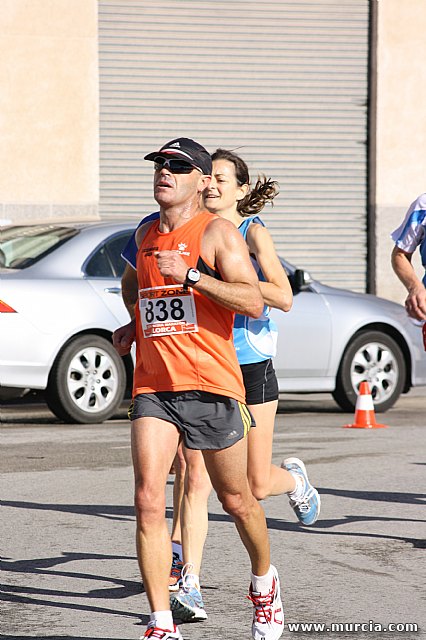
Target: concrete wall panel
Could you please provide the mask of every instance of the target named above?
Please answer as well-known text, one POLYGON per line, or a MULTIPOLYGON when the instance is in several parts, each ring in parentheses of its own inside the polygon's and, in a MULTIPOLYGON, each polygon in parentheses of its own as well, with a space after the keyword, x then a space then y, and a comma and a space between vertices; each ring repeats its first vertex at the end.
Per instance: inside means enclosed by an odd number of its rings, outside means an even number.
MULTIPOLYGON (((426 109, 426 73, 425 69, 426 51, 426 0, 378 0, 377 84, 377 126, 376 137, 377 149, 376 182, 377 276, 377 294, 400 302, 405 299, 405 290, 391 270, 390 255, 393 245, 390 234, 400 223, 411 202, 421 193, 426 191, 426 109)), ((415 263, 420 276, 423 272, 416 255, 415 263)))
MULTIPOLYGON (((98 151, 99 146, 97 12, 97 0, 11 0, 2 3, 0 18, 0 45, 2 52, 0 59, 0 81, 2 88, 0 99, 0 127, 2 143, 0 150, 0 200, 3 206, 3 218, 13 217, 15 221, 21 217, 28 221, 29 205, 48 205, 49 217, 56 217, 57 205, 78 206, 79 214, 92 216, 97 205, 99 188, 98 151)), ((34 207, 34 218, 38 219, 38 212, 47 210, 34 207)))

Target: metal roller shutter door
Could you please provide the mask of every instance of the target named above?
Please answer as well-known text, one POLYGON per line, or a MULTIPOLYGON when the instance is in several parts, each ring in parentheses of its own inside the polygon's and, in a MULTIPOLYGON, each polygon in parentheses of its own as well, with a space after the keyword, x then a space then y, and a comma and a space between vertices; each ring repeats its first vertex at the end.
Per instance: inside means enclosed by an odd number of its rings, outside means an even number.
POLYGON ((142 156, 175 136, 186 135, 200 141, 211 151, 220 146, 238 150, 248 163, 254 179, 259 171, 279 181, 281 191, 274 208, 266 209, 263 216, 273 236, 279 253, 325 282, 363 292, 366 286, 367 130, 368 34, 369 11, 368 0, 322 0, 282 1, 218 0, 210 1, 166 0, 160 3, 143 0, 99 0, 100 128, 100 211, 103 218, 121 215, 140 217, 157 208, 152 196, 152 167, 142 156))

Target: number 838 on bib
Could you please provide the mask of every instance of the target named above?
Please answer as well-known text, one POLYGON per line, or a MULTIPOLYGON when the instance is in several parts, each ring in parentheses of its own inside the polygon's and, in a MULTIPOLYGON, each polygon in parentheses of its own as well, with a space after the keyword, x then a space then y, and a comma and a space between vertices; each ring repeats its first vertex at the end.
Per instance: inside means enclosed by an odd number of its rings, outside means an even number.
POLYGON ((198 332, 198 328, 194 296, 192 290, 185 290, 182 285, 169 285, 143 289, 139 289, 139 309, 144 338, 151 338, 182 333, 198 332))

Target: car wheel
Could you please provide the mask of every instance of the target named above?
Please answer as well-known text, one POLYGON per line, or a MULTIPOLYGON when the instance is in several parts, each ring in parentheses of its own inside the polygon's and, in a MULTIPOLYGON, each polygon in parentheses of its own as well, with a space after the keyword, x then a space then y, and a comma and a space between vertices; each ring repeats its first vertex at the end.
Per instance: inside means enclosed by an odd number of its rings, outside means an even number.
POLYGON ((123 400, 126 380, 126 373, 122 360, 108 340, 96 335, 83 335, 70 342, 59 354, 50 373, 48 386, 46 392, 46 401, 51 411, 59 418, 68 423, 92 423, 101 422, 111 417, 117 410, 123 400))
POLYGON ((378 331, 366 331, 356 335, 349 344, 341 360, 336 380, 336 386, 333 396, 338 405, 345 411, 351 411, 355 410, 360 382, 368 381, 376 413, 383 412, 389 409, 396 401, 402 392, 406 375, 406 366, 403 354, 398 344, 389 336, 378 331))

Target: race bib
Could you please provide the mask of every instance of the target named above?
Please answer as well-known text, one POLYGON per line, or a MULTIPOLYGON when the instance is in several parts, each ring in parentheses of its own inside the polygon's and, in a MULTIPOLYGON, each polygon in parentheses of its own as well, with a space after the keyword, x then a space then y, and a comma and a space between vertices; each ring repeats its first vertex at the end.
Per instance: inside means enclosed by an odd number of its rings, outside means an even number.
POLYGON ((194 297, 191 290, 184 290, 182 285, 171 285, 143 289, 139 290, 139 308, 144 338, 152 338, 158 336, 185 333, 198 332, 198 327, 194 297))

